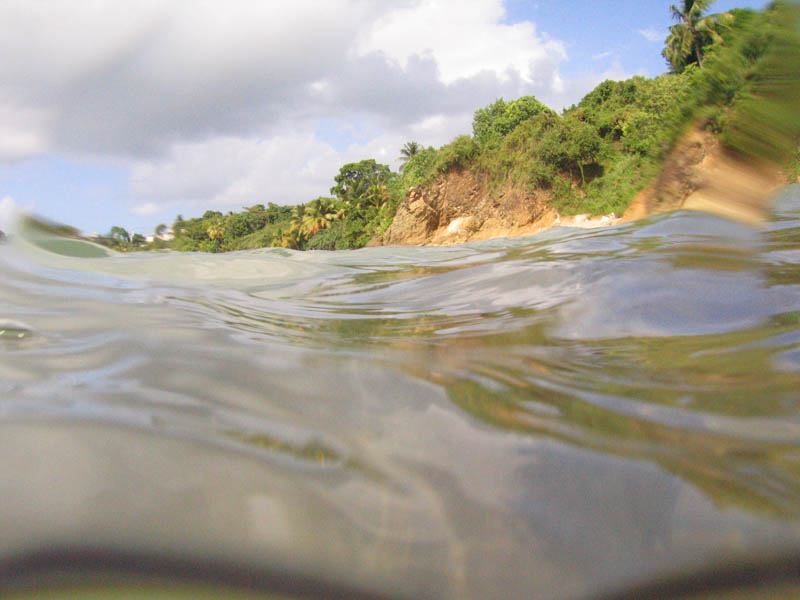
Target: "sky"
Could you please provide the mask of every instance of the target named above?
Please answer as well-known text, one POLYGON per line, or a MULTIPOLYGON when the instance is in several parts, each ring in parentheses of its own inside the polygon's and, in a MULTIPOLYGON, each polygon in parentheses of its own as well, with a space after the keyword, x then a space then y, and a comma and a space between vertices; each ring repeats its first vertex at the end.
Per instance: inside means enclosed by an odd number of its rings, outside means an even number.
MULTIPOLYGON (((341 165, 369 157, 398 169, 400 149, 408 140, 437 147, 470 130, 474 111, 501 97, 507 100, 531 94, 557 111, 572 105, 604 79, 624 79, 634 75, 657 76, 667 70, 660 53, 671 22, 668 0, 291 0, 138 0, 134 2, 3 0, 0 4, 0 218, 0 229, 14 210, 30 211, 91 233, 107 233, 113 224, 147 235, 160 223, 171 224, 178 213, 189 219, 211 209, 227 212, 256 204, 297 204, 328 194, 341 165)), ((763 8, 764 0, 720 0, 711 7, 712 13, 736 7, 763 8)))

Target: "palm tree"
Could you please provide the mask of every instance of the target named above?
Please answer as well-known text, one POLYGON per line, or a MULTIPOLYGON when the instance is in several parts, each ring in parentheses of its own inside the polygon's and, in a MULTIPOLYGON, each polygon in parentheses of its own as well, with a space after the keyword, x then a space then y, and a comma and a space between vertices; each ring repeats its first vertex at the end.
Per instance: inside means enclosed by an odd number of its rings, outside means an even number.
POLYGON ((110 231, 108 237, 121 242, 131 242, 131 237, 127 230, 121 227, 117 226, 113 226, 110 231))
POLYGON ((215 221, 207 227, 206 233, 210 240, 215 241, 222 240, 225 233, 223 223, 219 221, 215 221))
POLYGON ((303 204, 299 204, 294 207, 293 213, 291 221, 291 227, 294 229, 299 229, 301 228, 306 209, 306 206, 303 204))
POLYGON ((667 45, 661 53, 670 65, 673 72, 680 73, 686 66, 696 62, 701 68, 704 58, 703 47, 723 40, 718 31, 732 22, 735 17, 730 13, 725 13, 703 16, 703 13, 715 0, 683 0, 681 7, 671 6, 672 17, 679 22, 670 27, 670 34, 665 41, 667 45))
POLYGON ((297 227, 292 226, 287 230, 278 229, 275 233, 272 242, 273 247, 279 247, 295 249, 299 249, 303 242, 304 241, 297 227))
POLYGON ((389 196, 388 190, 386 186, 383 182, 379 181, 369 187, 364 197, 364 201, 365 206, 372 206, 379 208, 388 200, 389 196))
POLYGON ((366 193, 369 186, 369 181, 362 179, 352 182, 348 188, 344 199, 352 206, 357 205, 360 201, 361 197, 366 193))
POLYGON ((401 165, 400 170, 402 171, 408 161, 420 152, 422 148, 417 142, 411 141, 413 142, 407 142, 400 151, 401 155, 400 159, 403 164, 401 165))
POLYGON ((332 217, 329 205, 321 198, 317 198, 306 205, 301 224, 301 232, 308 236, 314 235, 318 231, 327 227, 332 217))

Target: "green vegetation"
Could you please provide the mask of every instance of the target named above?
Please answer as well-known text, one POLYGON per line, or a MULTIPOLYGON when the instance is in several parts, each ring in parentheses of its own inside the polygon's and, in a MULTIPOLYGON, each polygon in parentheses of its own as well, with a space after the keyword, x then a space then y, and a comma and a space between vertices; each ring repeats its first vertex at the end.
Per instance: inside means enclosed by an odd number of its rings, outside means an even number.
POLYGON ((696 63, 702 67, 706 48, 714 44, 722 41, 721 33, 724 28, 730 26, 735 18, 731 12, 705 16, 701 15, 715 0, 683 0, 681 7, 671 6, 672 16, 678 23, 670 28, 670 34, 666 40, 666 48, 661 52, 670 65, 673 73, 680 73, 690 64, 696 63))
POLYGON ((243 212, 224 215, 218 211, 206 211, 201 218, 184 219, 180 214, 173 223, 174 238, 171 244, 176 250, 214 252, 256 248, 270 245, 275 236, 280 236, 281 228, 290 222, 293 212, 291 207, 277 205, 270 203, 267 208, 260 204, 245 208, 243 212))
POLYGON ((47 220, 40 217, 28 216, 22 217, 21 225, 26 228, 32 231, 45 233, 63 237, 79 237, 80 233, 75 227, 47 220))
POLYGON ((690 120, 693 111, 678 113, 670 120, 664 116, 688 101, 691 82, 687 75, 666 75, 653 79, 636 77, 622 82, 604 81, 577 105, 566 109, 561 117, 529 96, 507 104, 501 100, 476 112, 473 125, 474 137, 462 136, 437 151, 422 151, 406 163, 403 176, 409 184, 429 184, 440 174, 453 169, 471 169, 486 175, 492 184, 500 185, 506 182, 548 192, 555 208, 563 213, 621 214, 631 200, 652 178, 664 153, 674 138, 678 122, 690 120))
MULTIPOLYGON (((173 239, 166 241, 167 226, 162 224, 156 227, 152 241, 147 242, 143 236, 131 236, 123 228, 115 227, 99 242, 120 251, 168 248, 184 251, 220 252, 268 247, 282 247, 301 250, 312 249, 330 250, 362 247, 375 235, 388 227, 405 192, 400 176, 371 158, 358 162, 344 165, 335 178, 335 184, 330 190, 334 197, 320 197, 305 204, 294 206, 282 206, 271 203, 266 207, 260 204, 245 208, 242 212, 225 214, 210 210, 197 218, 185 219, 179 214, 172 226, 173 239)), ((413 154, 419 149, 407 148, 413 154)))
POLYGON ((473 123, 473 133, 476 140, 483 145, 499 141, 505 136, 509 134, 522 123, 539 114, 548 113, 555 114, 551 110, 532 96, 525 96, 506 104, 502 98, 490 105, 475 112, 473 123))
POLYGON ((719 14, 704 15, 712 0, 686 0, 670 9, 678 22, 670 28, 663 52, 671 73, 650 79, 638 76, 625 81, 604 81, 577 103, 559 115, 530 95, 506 102, 502 98, 474 113, 473 135, 462 135, 438 149, 408 141, 400 151, 402 164, 399 174, 370 158, 342 166, 327 196, 293 207, 256 205, 236 214, 208 211, 200 218, 174 220, 174 240, 167 242, 163 224, 152 242, 114 226, 102 242, 119 250, 163 248, 213 252, 275 246, 297 249, 341 249, 361 247, 391 224, 397 208, 411 186, 428 186, 447 172, 469 169, 489 182, 493 189, 508 183, 540 192, 560 213, 621 214, 638 192, 654 178, 667 151, 686 129, 699 121, 715 133, 727 147, 747 160, 776 162, 788 172, 800 174, 800 93, 800 43, 798 39, 799 7, 779 0, 764 12, 741 9, 719 14))

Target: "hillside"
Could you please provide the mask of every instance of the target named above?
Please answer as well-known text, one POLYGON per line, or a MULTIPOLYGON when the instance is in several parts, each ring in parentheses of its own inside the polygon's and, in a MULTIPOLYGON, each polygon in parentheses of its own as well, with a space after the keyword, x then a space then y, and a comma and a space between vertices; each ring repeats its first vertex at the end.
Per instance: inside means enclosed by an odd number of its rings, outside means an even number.
POLYGON ((433 185, 411 188, 397 211, 391 226, 369 242, 368 246, 391 245, 447 245, 500 237, 512 237, 534 233, 553 226, 596 227, 628 222, 663 212, 680 209, 704 210, 747 222, 758 221, 770 195, 776 188, 791 182, 790 176, 783 170, 763 165, 756 167, 739 160, 722 146, 717 135, 707 129, 704 123, 699 123, 678 140, 662 162, 655 178, 634 197, 623 213, 598 216, 590 214, 562 215, 554 208, 549 190, 529 188, 508 183, 499 189, 490 187, 487 174, 469 170, 454 170, 438 177, 433 185))

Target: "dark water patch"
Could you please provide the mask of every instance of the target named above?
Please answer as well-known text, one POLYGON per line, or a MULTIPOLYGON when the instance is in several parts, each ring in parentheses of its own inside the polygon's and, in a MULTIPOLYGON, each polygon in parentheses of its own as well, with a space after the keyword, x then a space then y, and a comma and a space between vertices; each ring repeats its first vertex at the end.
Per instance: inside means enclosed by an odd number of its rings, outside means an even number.
POLYGON ((0 319, 0 340, 4 341, 15 340, 21 340, 32 337, 34 333, 30 328, 23 323, 18 321, 0 319))

